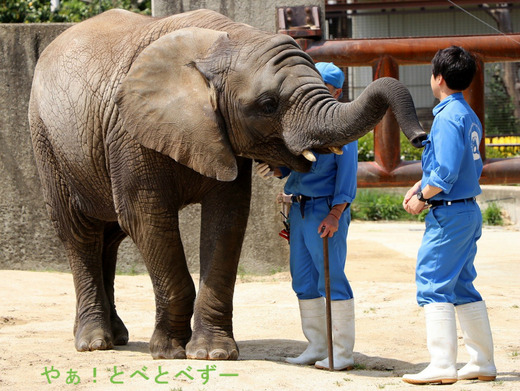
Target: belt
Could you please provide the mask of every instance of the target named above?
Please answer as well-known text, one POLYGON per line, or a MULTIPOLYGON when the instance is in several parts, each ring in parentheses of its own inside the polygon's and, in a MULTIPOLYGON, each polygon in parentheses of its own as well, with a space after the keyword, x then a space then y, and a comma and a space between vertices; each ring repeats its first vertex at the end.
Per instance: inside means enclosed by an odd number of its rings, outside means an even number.
POLYGON ((331 196, 325 196, 311 197, 303 195, 294 196, 294 194, 291 198, 291 199, 293 203, 299 203, 300 209, 301 214, 303 219, 305 215, 304 213, 305 207, 306 202, 310 200, 325 198, 329 198, 331 196))
POLYGON ((325 198, 331 197, 329 196, 325 196, 311 197, 303 195, 294 196, 294 194, 291 198, 292 201, 295 202, 301 203, 304 202, 311 200, 325 198))
POLYGON ((455 203, 467 202, 471 202, 475 201, 475 197, 471 197, 471 198, 452 200, 429 200, 428 203, 431 207, 444 206, 449 206, 455 203))

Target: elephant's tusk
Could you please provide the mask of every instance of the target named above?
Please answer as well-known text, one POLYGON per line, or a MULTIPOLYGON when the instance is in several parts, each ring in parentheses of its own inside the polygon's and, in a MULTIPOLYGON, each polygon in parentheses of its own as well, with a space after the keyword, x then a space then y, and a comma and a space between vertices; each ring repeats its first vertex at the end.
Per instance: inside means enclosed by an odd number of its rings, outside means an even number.
POLYGON ((308 150, 304 150, 302 153, 303 156, 308 160, 312 162, 315 162, 316 160, 316 158, 312 152, 308 150))
POLYGON ((341 155, 343 154, 343 150, 341 148, 335 147, 329 147, 330 151, 334 153, 334 154, 341 155))

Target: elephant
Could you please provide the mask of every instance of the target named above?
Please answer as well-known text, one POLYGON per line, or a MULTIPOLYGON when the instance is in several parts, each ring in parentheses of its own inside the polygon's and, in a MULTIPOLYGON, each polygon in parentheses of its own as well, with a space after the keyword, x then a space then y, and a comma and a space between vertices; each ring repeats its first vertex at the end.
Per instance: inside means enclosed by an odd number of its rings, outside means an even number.
POLYGON ((234 286, 250 206, 253 159, 303 172, 310 170, 312 152, 338 153, 341 147, 371 131, 390 107, 411 143, 418 147, 426 136, 417 119, 414 104, 407 88, 396 79, 386 78, 372 82, 358 99, 346 104, 333 99, 310 58, 289 35, 269 33, 234 21, 211 10, 197 10, 158 19, 121 10, 111 10, 75 25, 63 32, 43 51, 35 69, 29 105, 29 121, 34 154, 48 213, 69 260, 76 296, 74 331, 75 348, 80 352, 108 349, 128 343, 128 330, 116 312, 114 284, 118 245, 129 235, 143 257, 155 293, 155 323, 149 346, 153 359, 182 359, 237 360, 238 348, 234 338, 232 319, 234 286), (188 269, 179 230, 178 211, 192 203, 201 204, 200 280, 197 290, 188 269))

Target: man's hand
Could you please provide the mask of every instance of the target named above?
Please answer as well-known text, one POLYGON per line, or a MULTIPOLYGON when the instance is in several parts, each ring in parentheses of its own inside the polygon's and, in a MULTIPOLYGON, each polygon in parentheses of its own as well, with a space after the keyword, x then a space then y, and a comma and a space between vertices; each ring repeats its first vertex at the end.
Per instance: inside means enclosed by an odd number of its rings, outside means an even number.
POLYGON ((406 211, 406 205, 413 196, 420 190, 421 182, 422 181, 418 181, 408 190, 404 198, 403 203, 403 207, 406 211))
POLYGON ((271 168, 267 163, 262 162, 257 164, 256 169, 257 174, 263 179, 267 179, 272 176, 273 176, 274 172, 271 168))
POLYGON ((328 237, 333 237, 334 233, 338 231, 339 223, 339 221, 334 215, 328 214, 323 221, 319 224, 318 229, 318 235, 319 233, 321 238, 328 237))
POLYGON ((422 181, 418 181, 409 189, 405 195, 403 202, 403 207, 407 212, 411 214, 416 215, 422 212, 422 210, 426 209, 425 202, 420 201, 416 196, 417 192, 420 190, 421 182, 422 181))
MULTIPOLYGON (((421 189, 421 181, 418 181, 413 187, 409 189, 404 198, 403 202, 403 206, 406 211, 410 213, 415 215, 420 213, 424 210, 428 208, 425 202, 419 200, 416 195, 421 189)), ((440 193, 443 189, 427 184, 422 190, 423 197, 428 200, 440 193)))
POLYGON ((258 175, 263 179, 268 179, 269 177, 273 177, 273 176, 278 178, 282 177, 282 173, 280 169, 281 168, 275 167, 276 168, 272 168, 266 163, 262 162, 257 164, 256 170, 258 175))
POLYGON ((425 202, 419 200, 415 194, 407 201, 409 202, 403 202, 403 205, 406 211, 411 214, 415 215, 419 214, 424 210, 428 208, 428 204, 427 206, 425 202))
POLYGON ((319 225, 318 230, 318 234, 319 232, 321 238, 327 237, 332 237, 338 231, 339 225, 339 221, 343 212, 349 205, 349 203, 344 203, 340 204, 337 204, 333 206, 329 213, 325 218, 319 225))

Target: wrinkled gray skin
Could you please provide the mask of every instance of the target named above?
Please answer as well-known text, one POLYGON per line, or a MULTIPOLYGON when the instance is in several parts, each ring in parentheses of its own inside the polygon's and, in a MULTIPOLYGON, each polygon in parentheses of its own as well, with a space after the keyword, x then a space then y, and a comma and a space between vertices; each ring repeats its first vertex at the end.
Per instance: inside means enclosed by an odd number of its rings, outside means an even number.
POLYGON ((301 156, 303 150, 326 151, 328 147, 339 147, 364 135, 378 122, 390 106, 404 131, 416 146, 425 136, 419 125, 409 92, 394 79, 381 79, 369 86, 363 96, 349 105, 336 102, 329 93, 310 59, 288 36, 265 33, 205 9, 156 20, 116 9, 70 28, 49 45, 40 58, 35 71, 29 113, 33 145, 49 214, 68 254, 76 291, 75 347, 80 351, 106 349, 128 342, 128 331, 116 312, 114 301, 114 279, 117 249, 124 236, 131 236, 142 254, 153 284, 156 301, 156 323, 149 347, 154 358, 237 359, 239 353, 232 332, 232 301, 238 262, 249 211, 251 188, 251 159, 263 160, 275 166, 283 165, 299 171, 307 171, 311 164, 301 156), (178 211, 190 203, 201 203, 200 287, 197 294, 188 270, 179 231, 178 211), (193 315, 193 331, 189 324, 193 315))

